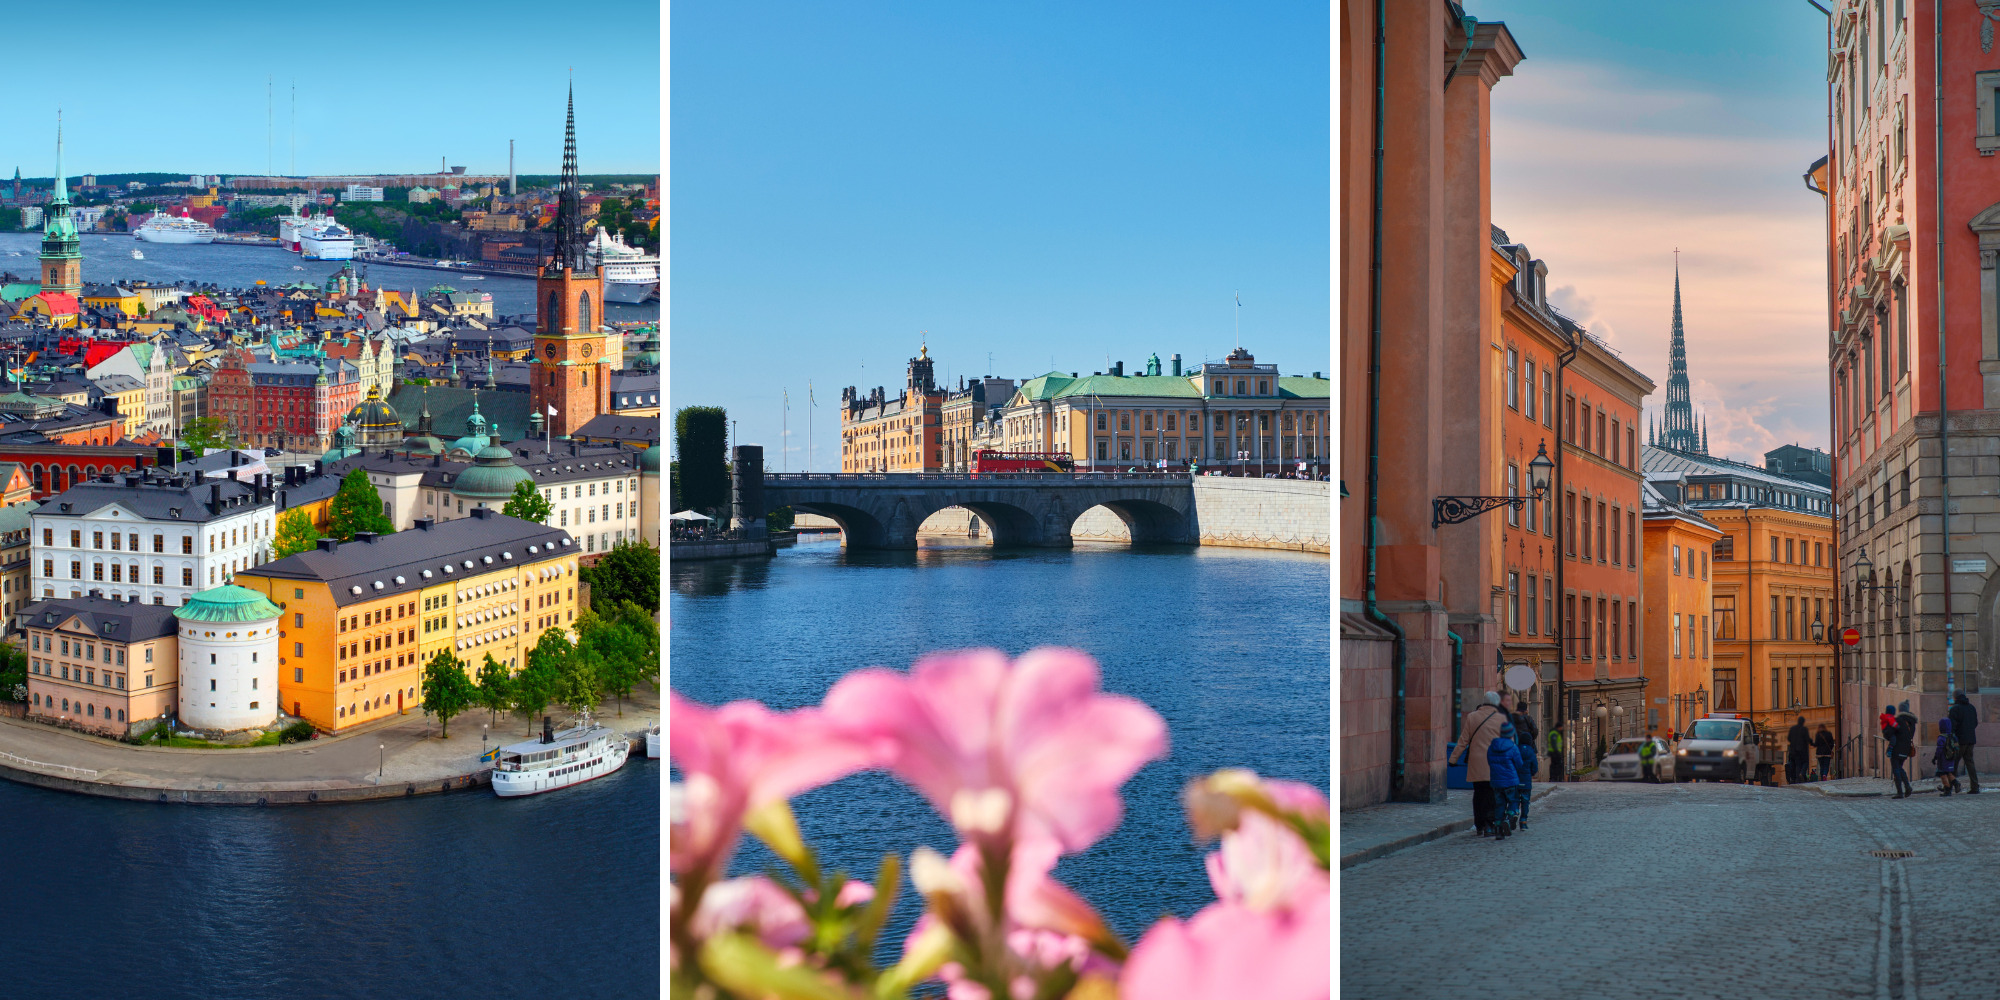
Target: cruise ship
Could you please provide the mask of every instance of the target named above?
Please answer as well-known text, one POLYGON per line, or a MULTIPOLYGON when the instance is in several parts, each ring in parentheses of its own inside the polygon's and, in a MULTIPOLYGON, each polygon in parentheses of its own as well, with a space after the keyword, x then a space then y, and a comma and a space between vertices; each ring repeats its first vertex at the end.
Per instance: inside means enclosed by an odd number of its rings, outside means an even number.
POLYGON ((285 248, 293 252, 301 252, 300 233, 313 220, 309 216, 287 215, 279 218, 279 239, 285 248))
POLYGON ((516 797, 536 794, 570 786, 615 772, 625 763, 630 751, 629 740, 606 727, 592 723, 587 717, 581 725, 556 733, 545 715, 542 737, 501 747, 495 752, 491 784, 495 793, 502 797, 516 797))
POLYGON ((331 260, 353 260, 355 244, 352 232, 329 217, 324 217, 306 226, 297 233, 302 257, 306 259, 331 260))
POLYGON ((589 264, 603 267, 605 286, 604 296, 608 302, 641 303, 658 291, 661 278, 659 259, 629 246, 619 237, 599 227, 587 249, 589 264))
POLYGON ((133 233, 139 241, 168 244, 209 244, 219 235, 213 227, 206 223, 190 218, 183 207, 181 216, 170 216, 163 212, 155 213, 133 233))

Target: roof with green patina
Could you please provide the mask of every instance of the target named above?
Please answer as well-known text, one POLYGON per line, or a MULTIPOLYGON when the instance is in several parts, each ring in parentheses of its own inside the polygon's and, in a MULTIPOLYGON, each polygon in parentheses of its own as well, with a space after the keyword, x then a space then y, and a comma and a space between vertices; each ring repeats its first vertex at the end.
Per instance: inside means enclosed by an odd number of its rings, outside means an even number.
POLYGON ((279 618, 281 610, 261 593, 233 585, 224 585, 194 594, 187 603, 174 610, 175 617, 185 620, 215 622, 259 622, 279 618))
POLYGON ((0 285, 0 301, 11 302, 17 302, 39 293, 41 287, 38 282, 20 282, 0 285))
POLYGON ((1312 399, 1330 399, 1330 379, 1305 376, 1285 376, 1279 378, 1279 388, 1282 395, 1293 398, 1312 399))
POLYGON ((1155 376, 1140 375, 1130 376, 1095 375, 1072 380, 1054 395, 1058 398, 1082 396, 1117 397, 1176 398, 1200 399, 1203 395, 1200 390, 1189 378, 1169 375, 1155 376))

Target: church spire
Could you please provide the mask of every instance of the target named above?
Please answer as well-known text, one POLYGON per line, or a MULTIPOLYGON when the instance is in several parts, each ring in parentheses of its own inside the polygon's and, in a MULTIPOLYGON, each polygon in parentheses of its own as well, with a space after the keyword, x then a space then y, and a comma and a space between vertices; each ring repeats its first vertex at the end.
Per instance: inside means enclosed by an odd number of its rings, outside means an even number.
POLYGON ((1678 266, 1678 249, 1675 253, 1673 307, 1669 354, 1669 374, 1667 386, 1664 434, 1660 446, 1685 453, 1705 454, 1692 412, 1678 266))
POLYGON ((574 272, 588 272, 587 242, 584 236, 575 140, 573 83, 568 97, 562 170, 558 188, 558 199, 555 223, 556 245, 549 269, 553 271, 568 270, 574 272))
POLYGON ((56 172, 54 192, 52 206, 59 206, 68 207, 68 195, 62 161, 63 145, 62 117, 59 109, 58 116, 58 130, 56 154, 56 172))

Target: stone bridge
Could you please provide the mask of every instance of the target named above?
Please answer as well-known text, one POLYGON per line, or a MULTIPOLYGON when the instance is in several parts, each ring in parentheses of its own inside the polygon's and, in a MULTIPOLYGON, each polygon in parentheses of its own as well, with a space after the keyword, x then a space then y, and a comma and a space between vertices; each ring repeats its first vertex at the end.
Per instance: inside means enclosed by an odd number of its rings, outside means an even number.
POLYGON ((762 509, 792 508, 825 516, 840 524, 849 547, 860 549, 915 549, 918 528, 932 513, 954 506, 973 511, 991 531, 994 546, 1068 547, 1072 545, 1071 528, 1081 514, 1100 505, 1112 511, 1128 526, 1134 543, 1199 543, 1192 487, 1187 473, 1142 472, 1138 473, 1004 474, 975 477, 929 473, 843 474, 798 473, 764 475, 762 509))

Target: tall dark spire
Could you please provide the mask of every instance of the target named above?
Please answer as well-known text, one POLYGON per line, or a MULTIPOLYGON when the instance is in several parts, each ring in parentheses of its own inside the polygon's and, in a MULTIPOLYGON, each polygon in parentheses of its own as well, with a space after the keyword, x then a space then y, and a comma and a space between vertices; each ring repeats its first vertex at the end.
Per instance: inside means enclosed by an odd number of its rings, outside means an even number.
POLYGON ((1674 296, 1664 430, 1661 439, 1661 447, 1694 454, 1706 454, 1692 413, 1677 257, 1677 250, 1674 277, 1674 296))
POLYGON ((555 222, 556 243, 553 255, 545 270, 553 272, 559 270, 588 271, 586 238, 585 240, 575 142, 573 83, 569 91, 562 170, 558 190, 558 204, 555 222))

